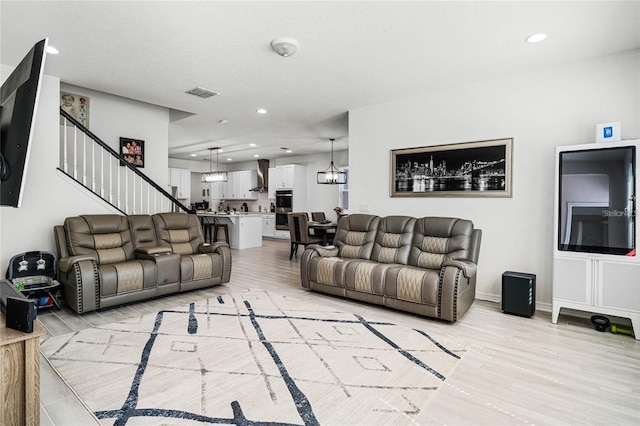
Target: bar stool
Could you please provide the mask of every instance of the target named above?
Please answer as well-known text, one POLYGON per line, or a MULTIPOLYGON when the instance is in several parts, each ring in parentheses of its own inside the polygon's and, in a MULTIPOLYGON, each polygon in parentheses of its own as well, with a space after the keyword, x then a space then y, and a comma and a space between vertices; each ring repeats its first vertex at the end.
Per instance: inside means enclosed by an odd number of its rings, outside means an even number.
POLYGON ((204 242, 207 242, 211 244, 214 233, 214 231, 216 224, 215 222, 204 222, 203 224, 202 222, 203 234, 204 242))
POLYGON ((227 224, 226 224, 215 223, 211 224, 213 228, 213 242, 217 242, 218 240, 218 232, 219 230, 223 230, 225 238, 226 244, 230 244, 228 228, 227 224))

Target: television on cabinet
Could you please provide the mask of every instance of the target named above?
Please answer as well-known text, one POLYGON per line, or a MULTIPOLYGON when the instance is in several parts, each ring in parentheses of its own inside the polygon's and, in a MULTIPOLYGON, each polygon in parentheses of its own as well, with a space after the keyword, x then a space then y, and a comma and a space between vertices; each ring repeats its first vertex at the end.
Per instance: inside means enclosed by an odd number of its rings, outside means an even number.
POLYGON ((34 45, 1 86, 1 94, 0 121, 1 125, 0 142, 0 205, 5 206, 19 207, 21 204, 30 151, 31 142, 38 104, 41 82, 45 63, 47 38, 34 45))
POLYGON ((636 175, 636 145, 629 145, 577 150, 565 149, 558 153, 559 174, 558 191, 559 200, 557 237, 559 251, 595 253, 618 255, 631 255, 636 247, 636 217, 635 213, 636 175))

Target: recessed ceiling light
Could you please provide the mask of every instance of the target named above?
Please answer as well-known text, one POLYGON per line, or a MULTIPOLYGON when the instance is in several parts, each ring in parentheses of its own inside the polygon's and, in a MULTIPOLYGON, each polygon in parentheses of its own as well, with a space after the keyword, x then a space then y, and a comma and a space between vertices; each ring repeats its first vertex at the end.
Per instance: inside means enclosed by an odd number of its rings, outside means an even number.
POLYGON ((46 49, 46 52, 49 54, 56 55, 60 53, 58 49, 53 46, 49 45, 48 45, 46 49))
POLYGON ((285 151, 288 153, 292 153, 292 150, 288 149, 285 151))
POLYGON ((525 39, 526 42, 531 43, 535 43, 540 42, 546 39, 547 38, 547 34, 541 33, 537 33, 529 36, 525 39))
POLYGON ((256 144, 254 143, 250 143, 251 148, 252 147, 256 147, 256 144))
POLYGON ((195 157, 198 155, 195 153, 190 154, 191 157, 195 157))
POLYGON ((267 114, 267 110, 262 108, 258 109, 255 111, 259 114, 267 114))
POLYGON ((258 158, 260 156, 258 154, 254 154, 253 156, 254 158, 258 158))
POLYGON ((221 119, 220 121, 219 119, 219 124, 222 125, 229 123, 227 122, 229 121, 225 119, 221 119))

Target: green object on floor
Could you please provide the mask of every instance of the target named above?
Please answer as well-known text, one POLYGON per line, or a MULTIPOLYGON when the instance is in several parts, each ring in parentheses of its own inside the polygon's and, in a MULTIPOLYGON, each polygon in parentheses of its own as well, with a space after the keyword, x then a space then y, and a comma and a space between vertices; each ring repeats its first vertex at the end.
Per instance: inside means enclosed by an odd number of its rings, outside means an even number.
POLYGON ((635 337, 634 333, 633 328, 621 326, 620 325, 612 324, 611 327, 611 333, 630 335, 628 336, 635 337))

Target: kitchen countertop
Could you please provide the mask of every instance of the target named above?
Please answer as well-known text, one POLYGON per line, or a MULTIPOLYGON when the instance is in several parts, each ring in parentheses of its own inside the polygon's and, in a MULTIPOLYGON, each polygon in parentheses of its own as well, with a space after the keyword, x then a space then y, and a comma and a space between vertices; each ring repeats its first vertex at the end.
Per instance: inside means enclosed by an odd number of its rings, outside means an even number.
POLYGON ((268 214, 268 212, 233 212, 229 213, 213 212, 196 212, 196 215, 201 216, 227 217, 240 216, 260 216, 264 214, 268 214))

